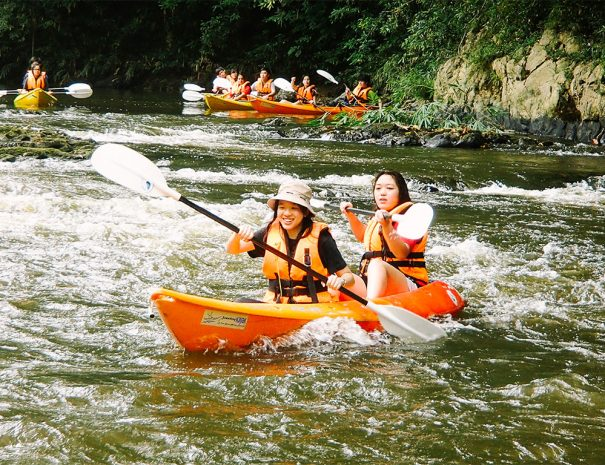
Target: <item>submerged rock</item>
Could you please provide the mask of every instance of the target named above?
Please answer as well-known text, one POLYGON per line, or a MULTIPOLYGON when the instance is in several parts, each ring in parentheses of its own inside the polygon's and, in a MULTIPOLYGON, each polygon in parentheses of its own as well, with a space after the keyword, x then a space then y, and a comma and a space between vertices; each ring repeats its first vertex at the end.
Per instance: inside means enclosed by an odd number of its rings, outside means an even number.
POLYGON ((26 127, 0 126, 0 161, 14 161, 19 157, 33 157, 38 159, 53 158, 84 159, 88 157, 93 150, 94 144, 90 141, 86 141, 73 139, 58 131, 54 131, 47 129, 42 130, 26 127))

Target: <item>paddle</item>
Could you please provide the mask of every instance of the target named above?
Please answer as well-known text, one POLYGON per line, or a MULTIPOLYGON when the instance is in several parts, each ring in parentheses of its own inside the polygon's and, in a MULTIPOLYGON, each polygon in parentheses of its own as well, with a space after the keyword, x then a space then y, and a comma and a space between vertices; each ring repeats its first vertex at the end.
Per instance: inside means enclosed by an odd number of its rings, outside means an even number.
MULTIPOLYGON (((317 73, 321 76, 325 78, 335 84, 339 84, 339 82, 335 79, 333 75, 328 72, 324 70, 317 70, 317 73)), ((348 89, 348 88, 345 83, 345 88, 348 89)))
POLYGON ((184 83, 184 89, 186 90, 198 92, 202 92, 206 89, 195 84, 190 83, 186 83, 185 85, 184 83))
MULTIPOLYGON (((239 228, 186 198, 168 186, 164 177, 157 166, 148 159, 134 150, 124 146, 110 143, 101 146, 94 151, 91 158, 92 165, 100 174, 115 182, 142 194, 160 197, 168 197, 180 202, 224 226, 233 232, 239 232, 239 228)), ((377 313, 380 322, 386 331, 395 336, 419 342, 427 342, 446 336, 445 332, 438 326, 408 310, 393 305, 370 302, 345 288, 341 288, 340 291, 377 313)), ((295 260, 267 243, 252 240, 255 245, 279 257, 325 283, 328 278, 309 267, 295 260)))
POLYGON ((48 89, 56 93, 64 93, 73 97, 81 99, 85 98, 89 98, 93 93, 92 89, 88 84, 82 83, 76 83, 67 87, 53 88, 48 89))
MULTIPOLYGON (((76 83, 67 87, 51 88, 47 90, 57 93, 64 93, 71 96, 75 98, 86 98, 90 97, 93 93, 92 89, 88 84, 80 83, 76 83)), ((9 94, 21 94, 20 89, 15 89, 13 90, 6 90, 0 91, 0 97, 9 94)))
POLYGON ((18 91, 21 89, 13 89, 11 90, 0 90, 0 97, 2 97, 6 95, 12 95, 21 93, 18 91))
MULTIPOLYGON (((338 82, 334 77, 333 75, 328 72, 324 70, 317 70, 317 73, 321 76, 325 78, 335 84, 338 84, 338 82)), ((362 106, 363 108, 367 108, 367 106, 358 100, 358 98, 350 91, 349 87, 345 84, 344 83, 345 89, 345 90, 349 91, 351 95, 354 99, 358 105, 362 106)))
MULTIPOLYGON (((415 203, 402 214, 387 215, 396 223, 396 231, 398 235, 407 239, 414 240, 422 238, 426 233, 432 221, 434 213, 432 207, 425 203, 415 203)), ((340 207, 317 199, 311 199, 311 205, 315 208, 326 208, 340 211, 340 207)), ((352 208, 346 209, 356 214, 372 216, 376 215, 374 211, 352 208)))
POLYGON ((204 98, 204 94, 201 93, 196 91, 190 90, 185 90, 182 94, 182 98, 187 101, 194 102, 196 102, 204 98))
POLYGON ((292 86, 290 82, 283 78, 276 78, 273 82, 275 86, 285 91, 291 92, 295 93, 296 92, 292 86))

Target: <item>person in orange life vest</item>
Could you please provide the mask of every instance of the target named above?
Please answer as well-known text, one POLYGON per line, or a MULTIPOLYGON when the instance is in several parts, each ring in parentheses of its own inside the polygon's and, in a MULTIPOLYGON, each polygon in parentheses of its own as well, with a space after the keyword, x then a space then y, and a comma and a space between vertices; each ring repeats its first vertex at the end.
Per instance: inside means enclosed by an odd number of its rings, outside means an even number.
POLYGON ((357 86, 351 91, 348 87, 345 91, 345 103, 352 106, 359 105, 364 105, 370 103, 378 98, 376 94, 372 89, 370 80, 369 76, 365 75, 360 75, 357 86))
POLYGON ((315 98, 317 94, 316 86, 311 84, 309 75, 305 75, 302 81, 302 85, 296 85, 296 77, 291 77, 291 83, 292 87, 296 93, 297 104, 315 104, 315 98))
POLYGON ((231 88, 230 97, 234 100, 247 100, 251 92, 250 82, 245 80, 244 76, 242 74, 238 74, 236 82, 231 88))
POLYGON ((231 84, 229 82, 226 78, 226 72, 224 68, 220 67, 215 70, 216 74, 213 84, 212 92, 216 94, 229 94, 231 84))
POLYGON ((20 92, 24 93, 32 90, 38 88, 48 90, 48 80, 46 72, 41 70, 41 65, 38 61, 31 62, 30 68, 24 76, 22 83, 22 89, 20 89, 20 92))
POLYGON ((365 287, 361 279, 353 274, 347 266, 326 224, 314 220, 315 214, 310 204, 312 193, 307 185, 299 181, 292 181, 281 184, 278 194, 270 198, 267 204, 274 212, 273 217, 268 224, 255 231, 249 225, 241 226, 238 233, 233 233, 226 245, 226 251, 231 254, 247 252, 252 257, 263 257, 263 274, 269 279, 269 288, 263 300, 267 302, 299 303, 325 302, 338 300, 342 297, 337 290, 344 286, 354 291, 358 285, 365 287), (300 262, 329 278, 325 285, 299 268, 251 243, 252 238, 258 241, 267 243, 300 262))
POLYGON ((252 84, 251 89, 253 93, 252 95, 265 99, 270 100, 274 100, 277 90, 270 76, 269 72, 266 68, 262 68, 260 72, 260 77, 256 82, 252 84))
POLYGON ((398 235, 390 218, 386 214, 404 213, 412 204, 405 179, 399 172, 383 171, 377 174, 373 181, 373 194, 377 209, 374 217, 366 224, 362 223, 354 213, 349 210, 353 205, 349 202, 340 203, 341 211, 349 222, 353 233, 358 240, 364 243, 365 252, 360 267, 360 274, 367 284, 366 298, 370 300, 378 297, 410 291, 429 283, 424 257, 428 233, 420 240, 409 240, 398 235))
POLYGON ((231 83, 231 85, 235 84, 237 82, 238 72, 236 69, 231 69, 230 74, 226 76, 227 80, 231 83))

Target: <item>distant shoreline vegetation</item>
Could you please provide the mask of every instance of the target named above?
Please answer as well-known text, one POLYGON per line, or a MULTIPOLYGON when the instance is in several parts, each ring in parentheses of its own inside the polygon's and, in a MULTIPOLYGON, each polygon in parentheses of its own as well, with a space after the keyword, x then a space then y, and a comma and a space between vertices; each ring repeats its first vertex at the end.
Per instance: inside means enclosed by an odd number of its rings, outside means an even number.
MULTIPOLYGON (((79 80, 119 88, 145 87, 150 88, 166 87, 168 82, 191 80, 209 82, 217 65, 238 68, 252 79, 261 66, 268 66, 275 76, 300 76, 310 73, 314 81, 335 93, 342 90, 325 82, 313 72, 317 69, 326 69, 338 76, 340 82, 352 85, 361 72, 371 75, 380 94, 396 104, 402 104, 411 99, 432 101, 435 74, 440 65, 459 52, 469 35, 474 35, 473 48, 464 52, 479 69, 501 56, 522 56, 546 28, 570 31, 583 44, 570 58, 605 63, 605 10, 592 2, 569 0, 524 1, 520 0, 468 0, 464 2, 445 0, 374 0, 370 9, 367 1, 334 0, 327 2, 308 0, 216 0, 212 2, 177 0, 158 0, 154 2, 89 1, 79 0, 5 0, 0 7, 0 82, 18 84, 32 54, 41 57, 55 86, 79 80)), ((566 50, 551 50, 553 55, 564 55, 566 50)))

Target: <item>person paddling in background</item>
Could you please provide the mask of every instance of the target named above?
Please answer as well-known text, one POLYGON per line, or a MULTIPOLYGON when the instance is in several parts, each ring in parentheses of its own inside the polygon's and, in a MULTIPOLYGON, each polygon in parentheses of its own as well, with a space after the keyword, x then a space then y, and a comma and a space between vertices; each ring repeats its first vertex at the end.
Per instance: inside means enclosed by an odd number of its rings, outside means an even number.
POLYGON ((372 89, 369 76, 365 75, 360 75, 357 86, 351 91, 348 87, 345 91, 345 104, 350 106, 361 105, 366 105, 370 103, 378 101, 378 96, 372 89))
POLYGON ((296 77, 291 77, 291 83, 292 87, 296 93, 296 104, 311 104, 315 105, 316 102, 315 99, 317 95, 316 86, 312 84, 308 75, 304 75, 302 82, 302 85, 296 85, 296 77))
POLYGON ((228 94, 230 90, 230 86, 231 86, 229 82, 226 78, 226 72, 224 68, 220 67, 215 70, 216 74, 213 84, 212 92, 219 95, 224 94, 228 94))
POLYGON ((355 237, 364 244, 365 252, 362 258, 359 271, 367 286, 366 298, 370 300, 379 297, 411 291, 429 283, 424 256, 428 232, 420 240, 409 240, 398 235, 389 216, 397 213, 402 214, 413 204, 410 198, 406 181, 398 171, 382 171, 377 174, 372 183, 374 200, 377 207, 374 217, 366 224, 362 223, 356 215, 349 210, 353 205, 349 202, 342 202, 339 208, 348 221, 355 237))
POLYGON ((365 287, 360 278, 355 276, 347 266, 330 232, 328 225, 314 220, 315 214, 310 204, 312 195, 311 189, 301 181, 290 181, 281 185, 277 194, 266 203, 274 212, 273 217, 269 224, 254 232, 250 226, 243 226, 231 236, 226 245, 227 253, 234 254, 246 252, 252 257, 263 257, 263 273, 269 281, 269 288, 263 300, 267 302, 294 303, 326 302, 339 300, 342 295, 337 290, 343 286, 355 292, 358 286, 365 287), (254 245, 252 239, 266 243, 329 278, 326 284, 314 279, 303 270, 274 255, 254 245))
POLYGON ((20 91, 22 93, 28 92, 37 88, 48 90, 48 80, 46 72, 41 70, 41 65, 39 61, 33 61, 30 65, 30 69, 25 73, 20 91))
POLYGON ((265 99, 270 100, 274 100, 277 90, 270 77, 270 73, 266 68, 262 68, 260 72, 260 77, 256 82, 252 84, 251 89, 254 92, 256 92, 255 96, 265 99))
POLYGON ((226 76, 227 80, 231 83, 232 86, 237 82, 238 72, 237 70, 232 68, 229 75, 226 76))
POLYGON ((242 74, 238 74, 236 82, 232 85, 231 91, 229 95, 233 100, 247 100, 249 95, 251 94, 251 89, 250 82, 245 80, 244 76, 242 74))

